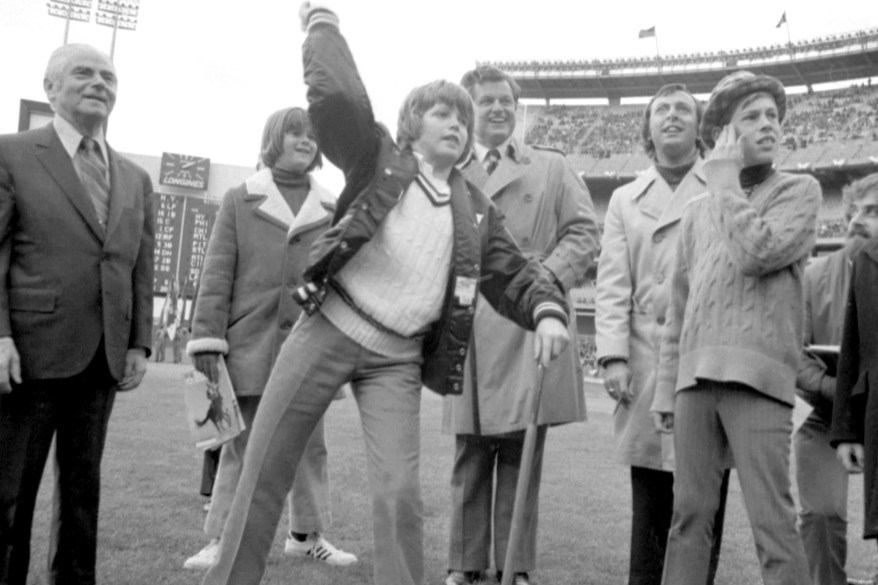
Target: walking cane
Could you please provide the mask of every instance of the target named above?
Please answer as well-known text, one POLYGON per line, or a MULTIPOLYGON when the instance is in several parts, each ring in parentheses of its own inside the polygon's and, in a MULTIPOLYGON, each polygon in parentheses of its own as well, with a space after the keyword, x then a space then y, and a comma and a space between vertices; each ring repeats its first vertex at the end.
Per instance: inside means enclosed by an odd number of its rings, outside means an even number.
POLYGON ((513 560, 522 536, 527 495, 535 452, 540 404, 545 374, 545 368, 541 363, 538 367, 538 384, 537 391, 531 395, 530 405, 531 420, 526 428, 520 468, 516 487, 510 531, 502 577, 501 585, 512 585, 514 576, 513 569, 513 560))

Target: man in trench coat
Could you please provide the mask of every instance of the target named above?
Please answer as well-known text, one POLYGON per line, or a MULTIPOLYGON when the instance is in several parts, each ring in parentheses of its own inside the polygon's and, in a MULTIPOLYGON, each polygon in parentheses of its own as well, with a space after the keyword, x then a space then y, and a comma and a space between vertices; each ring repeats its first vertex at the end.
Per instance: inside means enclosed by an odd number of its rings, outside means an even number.
MULTIPOLYGON (((495 565, 499 573, 504 564, 525 429, 529 421, 528 395, 537 389, 537 365, 533 355, 533 334, 497 314, 487 303, 479 302, 476 309, 474 342, 470 347, 463 395, 446 398, 443 419, 443 430, 456 435, 455 457, 452 478, 452 513, 447 585, 469 584, 489 568, 492 527, 495 565), (496 467, 496 494, 493 486, 496 467)), ((474 99, 476 120, 474 149, 461 167, 466 178, 481 189, 504 214, 508 228, 525 254, 538 257, 558 286, 569 296, 569 290, 581 282, 597 254, 598 234, 595 212, 586 187, 563 154, 551 149, 527 146, 512 136, 515 126, 515 112, 520 91, 513 79, 493 67, 482 66, 464 75, 461 83, 474 99)), ((585 420, 582 371, 575 342, 545 372, 535 460, 527 499, 524 530, 513 568, 516 585, 526 585, 535 566, 538 499, 546 426, 585 420)), ((576 339, 575 315, 570 314, 570 339, 576 339)))

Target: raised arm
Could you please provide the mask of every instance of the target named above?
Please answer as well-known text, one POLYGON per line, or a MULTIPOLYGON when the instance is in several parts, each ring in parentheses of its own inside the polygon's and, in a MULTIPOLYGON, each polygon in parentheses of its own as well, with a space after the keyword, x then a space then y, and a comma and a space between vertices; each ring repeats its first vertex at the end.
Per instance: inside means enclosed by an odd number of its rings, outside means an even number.
POLYGON ((308 32, 303 48, 304 81, 308 87, 309 115, 317 134, 317 140, 323 154, 347 176, 360 165, 372 165, 379 149, 379 137, 370 101, 347 43, 338 28, 338 18, 332 11, 315 3, 305 2, 300 10, 302 25, 308 32))

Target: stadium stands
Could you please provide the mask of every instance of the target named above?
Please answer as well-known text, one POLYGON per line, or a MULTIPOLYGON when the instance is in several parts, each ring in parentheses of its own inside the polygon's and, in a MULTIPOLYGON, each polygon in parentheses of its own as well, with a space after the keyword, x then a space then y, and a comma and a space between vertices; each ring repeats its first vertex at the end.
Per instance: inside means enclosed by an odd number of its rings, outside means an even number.
POLYGON ((768 46, 725 51, 710 51, 676 55, 580 60, 543 60, 496 62, 489 63, 514 74, 531 74, 537 76, 548 73, 573 73, 596 72, 606 75, 632 70, 642 71, 651 69, 672 70, 682 68, 741 67, 780 59, 816 57, 848 48, 865 47, 869 44, 878 41, 878 28, 873 28, 800 41, 787 45, 776 44, 768 46))
MULTIPOLYGON (((779 161, 782 168, 798 170, 847 165, 859 162, 878 162, 878 87, 857 85, 844 89, 790 97, 784 128, 783 144, 779 161)), ((624 174, 616 162, 629 162, 635 156, 634 166, 641 169, 647 166, 639 140, 643 106, 539 106, 527 105, 523 116, 525 142, 554 147, 570 155, 577 167, 589 175, 624 174), (616 158, 611 164, 601 165, 598 161, 616 158)))

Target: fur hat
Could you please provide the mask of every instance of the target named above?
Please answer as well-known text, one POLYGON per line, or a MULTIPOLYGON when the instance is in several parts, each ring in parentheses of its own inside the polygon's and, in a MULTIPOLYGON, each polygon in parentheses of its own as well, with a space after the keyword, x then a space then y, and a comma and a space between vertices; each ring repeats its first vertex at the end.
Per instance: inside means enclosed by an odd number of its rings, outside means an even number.
POLYGON ((779 122, 783 121, 786 111, 786 97, 784 88, 780 81, 769 75, 758 75, 742 70, 728 75, 718 82, 710 97, 702 119, 700 131, 703 142, 710 148, 714 147, 713 129, 719 127, 729 108, 736 104, 739 99, 747 95, 758 92, 766 92, 772 95, 777 105, 779 122))

